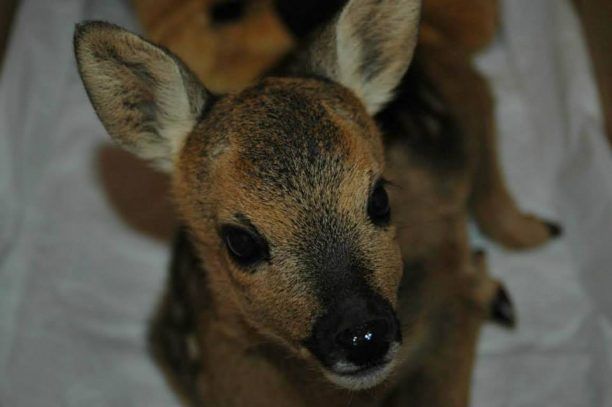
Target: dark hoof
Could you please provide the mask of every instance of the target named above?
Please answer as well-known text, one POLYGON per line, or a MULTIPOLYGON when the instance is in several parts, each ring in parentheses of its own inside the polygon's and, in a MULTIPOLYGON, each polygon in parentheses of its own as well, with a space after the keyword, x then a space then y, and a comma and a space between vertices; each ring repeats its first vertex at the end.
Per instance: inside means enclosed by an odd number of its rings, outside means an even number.
POLYGON ((475 249, 471 251, 471 256, 473 264, 477 265, 486 260, 486 251, 482 249, 475 249))
POLYGON ((486 253, 484 249, 474 249, 472 252, 472 254, 473 256, 479 258, 479 257, 483 257, 487 254, 486 253))
POLYGON ((549 230, 550 236, 554 238, 561 236, 563 232, 562 226, 555 222, 546 221, 545 224, 549 230))
POLYGON ((495 323, 507 328, 514 328, 516 324, 516 316, 513 304, 506 289, 502 286, 500 286, 497 291, 496 295, 490 306, 490 320, 495 323))

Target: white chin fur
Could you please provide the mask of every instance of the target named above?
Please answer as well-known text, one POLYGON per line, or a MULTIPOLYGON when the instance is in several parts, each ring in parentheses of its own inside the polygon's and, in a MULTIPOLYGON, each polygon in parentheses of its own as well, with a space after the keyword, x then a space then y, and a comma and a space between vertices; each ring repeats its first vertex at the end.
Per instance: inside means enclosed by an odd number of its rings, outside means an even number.
POLYGON ((368 370, 360 372, 358 367, 346 362, 339 362, 334 365, 332 369, 325 369, 324 373, 328 380, 340 387, 353 391, 369 389, 381 383, 387 378, 394 368, 396 364, 395 355, 399 348, 399 344, 394 343, 388 353, 385 359, 386 363, 368 370), (351 374, 351 371, 355 371, 355 374, 351 374))

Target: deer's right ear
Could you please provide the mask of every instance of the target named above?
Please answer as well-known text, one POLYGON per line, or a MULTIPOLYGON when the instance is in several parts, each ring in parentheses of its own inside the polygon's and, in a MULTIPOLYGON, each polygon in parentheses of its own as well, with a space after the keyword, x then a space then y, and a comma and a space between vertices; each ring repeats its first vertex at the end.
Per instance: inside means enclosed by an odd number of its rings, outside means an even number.
POLYGON ((186 138, 211 100, 211 96, 195 77, 177 57, 134 34, 109 23, 99 22, 87 22, 76 26, 74 41, 75 52, 80 74, 92 104, 104 126, 115 142, 127 150, 154 163, 160 169, 169 171, 186 138))

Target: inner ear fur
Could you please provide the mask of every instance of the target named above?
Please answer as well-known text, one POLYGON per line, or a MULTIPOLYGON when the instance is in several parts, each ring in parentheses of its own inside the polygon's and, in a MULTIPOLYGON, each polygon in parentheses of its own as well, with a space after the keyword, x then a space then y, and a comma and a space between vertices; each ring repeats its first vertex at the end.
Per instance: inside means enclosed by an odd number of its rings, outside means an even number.
POLYGON ((394 91, 410 64, 417 41, 421 6, 421 0, 351 0, 331 22, 314 34, 309 43, 287 64, 286 69, 294 73, 304 73, 324 76, 337 82, 352 90, 362 101, 370 114, 376 114, 392 97, 394 91))
POLYGON ((74 46, 79 72, 95 111, 109 134, 120 146, 144 159, 152 161, 154 165, 163 170, 171 171, 174 161, 186 138, 198 121, 211 97, 210 93, 201 85, 195 76, 176 56, 134 34, 112 24, 103 22, 87 22, 77 25, 74 37, 74 46))

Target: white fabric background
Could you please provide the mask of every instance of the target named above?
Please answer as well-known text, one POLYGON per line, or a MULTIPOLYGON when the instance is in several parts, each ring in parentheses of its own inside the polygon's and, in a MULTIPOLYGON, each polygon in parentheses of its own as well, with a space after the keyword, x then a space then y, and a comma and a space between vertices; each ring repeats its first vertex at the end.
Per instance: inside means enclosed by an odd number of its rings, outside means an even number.
MULTIPOLYGON (((146 353, 144 338, 146 321, 158 297, 166 271, 168 246, 131 228, 117 215, 101 183, 99 160, 100 148, 109 141, 91 108, 77 75, 72 54, 73 23, 85 19, 104 19, 135 29, 134 17, 124 0, 23 0, 0 82, 0 406, 165 406, 177 405, 146 353)), ((520 315, 520 328, 512 335, 493 327, 485 329, 475 376, 473 406, 612 406, 612 159, 602 133, 602 119, 578 21, 567 0, 503 0, 503 25, 498 41, 478 62, 493 82, 498 104, 498 126, 503 165, 511 188, 523 208, 562 222, 567 232, 561 240, 533 252, 509 253, 475 235, 475 239, 489 250, 492 272, 505 280, 513 295, 520 315)))

